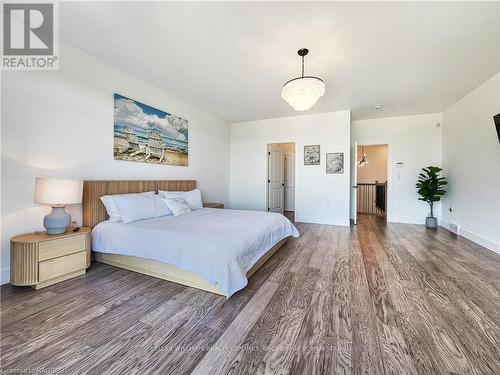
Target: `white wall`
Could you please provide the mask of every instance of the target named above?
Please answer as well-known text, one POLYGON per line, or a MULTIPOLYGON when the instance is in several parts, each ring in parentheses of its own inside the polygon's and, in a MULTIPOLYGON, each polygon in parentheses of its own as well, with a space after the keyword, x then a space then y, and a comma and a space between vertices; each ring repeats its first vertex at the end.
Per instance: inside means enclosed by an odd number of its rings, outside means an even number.
POLYGON ((500 113, 500 72, 493 77, 449 108, 444 112, 443 123, 443 160, 444 170, 449 182, 448 194, 443 202, 442 209, 442 225, 446 227, 452 222, 460 225, 460 234, 492 250, 500 252, 500 145, 495 129, 493 115, 500 113), (453 212, 449 211, 450 206, 454 207, 453 212))
POLYGON ((388 165, 387 152, 387 145, 371 145, 369 146, 358 146, 358 162, 362 160, 363 152, 366 154, 365 160, 368 162, 365 166, 357 168, 357 183, 375 183, 375 181, 382 183, 387 181, 387 169, 388 165))
MULTIPOLYGON (((196 108, 168 93, 141 80, 66 45, 61 45, 60 71, 41 72, 3 71, 2 88, 2 202, 1 257, 2 283, 9 281, 9 238, 14 235, 41 229, 43 216, 51 209, 33 204, 33 188, 35 176, 53 176, 83 179, 196 179, 205 201, 226 203, 229 172, 229 125, 212 115, 196 108), (113 160, 113 93, 119 93, 158 108, 180 115, 189 120, 189 167, 157 165, 113 160)), ((69 208, 72 215, 81 224, 81 205, 69 208)))
MULTIPOLYGON (((426 203, 419 201, 415 186, 420 169, 430 165, 441 166, 441 127, 436 127, 436 123, 442 123, 442 114, 425 114, 423 115, 383 118, 353 121, 351 127, 352 153, 354 149, 354 140, 361 144, 387 144, 389 165, 388 171, 387 220, 393 222, 414 223, 421 224, 425 222, 425 218, 428 214, 429 208, 426 203), (403 168, 396 168, 397 162, 403 162, 403 168)), ((434 215, 439 218, 440 214, 440 207, 438 203, 435 207, 434 215)), ((354 207, 351 203, 351 218, 354 218, 354 207)))
POLYGON ((350 155, 349 151, 350 133, 350 111, 344 111, 238 123, 231 124, 230 167, 230 207, 238 209, 266 210, 266 159, 267 145, 271 143, 296 142, 296 170, 295 213, 296 221, 341 225, 349 225, 349 213, 350 155), (343 174, 326 174, 325 160, 327 152, 344 152, 344 163, 345 169, 343 174), (321 144, 321 164, 314 166, 303 166, 303 145, 321 144))

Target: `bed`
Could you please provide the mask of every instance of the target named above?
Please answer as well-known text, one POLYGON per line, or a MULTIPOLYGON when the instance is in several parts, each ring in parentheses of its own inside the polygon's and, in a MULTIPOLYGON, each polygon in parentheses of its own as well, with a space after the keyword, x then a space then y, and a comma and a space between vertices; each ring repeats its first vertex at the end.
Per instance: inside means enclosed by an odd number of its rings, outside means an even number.
POLYGON ((273 213, 207 208, 196 210, 187 215, 177 216, 164 216, 126 224, 122 222, 110 222, 99 198, 104 195, 142 192, 154 190, 187 191, 196 188, 196 181, 190 180, 180 181, 85 181, 84 186, 83 213, 84 225, 92 228, 92 247, 94 260, 207 291, 229 297, 247 285, 248 278, 287 241, 290 236, 298 237, 299 233, 292 223, 282 215, 273 213))

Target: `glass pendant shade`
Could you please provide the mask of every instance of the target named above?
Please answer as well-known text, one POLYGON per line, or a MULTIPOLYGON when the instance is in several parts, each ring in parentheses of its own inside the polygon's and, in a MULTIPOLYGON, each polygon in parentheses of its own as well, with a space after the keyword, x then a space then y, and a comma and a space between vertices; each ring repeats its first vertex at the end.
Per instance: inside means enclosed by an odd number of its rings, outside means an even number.
POLYGON ((301 76, 290 80, 284 84, 282 91, 282 98, 297 111, 304 111, 309 109, 325 94, 325 84, 320 78, 312 76, 304 76, 304 57, 310 52, 305 47, 297 51, 298 55, 301 57, 302 65, 301 76))
POLYGON ((299 111, 304 111, 309 109, 325 94, 325 84, 320 78, 305 76, 307 77, 300 77, 287 82, 282 89, 282 98, 296 110, 299 111))
POLYGON ((368 161, 366 159, 366 152, 365 154, 364 150, 362 146, 362 161, 361 159, 358 163, 358 167, 363 167, 367 165, 368 163, 368 161))

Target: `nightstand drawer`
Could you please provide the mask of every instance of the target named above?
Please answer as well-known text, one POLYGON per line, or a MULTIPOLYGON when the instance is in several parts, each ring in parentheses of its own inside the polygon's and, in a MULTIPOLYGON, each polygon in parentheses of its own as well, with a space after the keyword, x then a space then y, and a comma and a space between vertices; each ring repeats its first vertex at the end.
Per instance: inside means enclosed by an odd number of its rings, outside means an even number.
POLYGON ((85 250, 85 236, 81 235, 64 238, 59 238, 56 240, 52 240, 39 243, 39 260, 42 261, 78 252, 85 250))
POLYGON ((64 256, 57 258, 44 261, 39 263, 39 281, 41 282, 47 280, 82 269, 86 269, 87 257, 86 251, 82 251, 80 252, 64 256))

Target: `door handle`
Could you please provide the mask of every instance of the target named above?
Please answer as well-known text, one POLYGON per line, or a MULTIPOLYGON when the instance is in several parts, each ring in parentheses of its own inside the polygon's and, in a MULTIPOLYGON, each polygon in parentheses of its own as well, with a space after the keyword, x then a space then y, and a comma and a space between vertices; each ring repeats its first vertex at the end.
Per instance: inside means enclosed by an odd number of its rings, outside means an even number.
POLYGON ((357 189, 360 187, 358 185, 354 185, 354 186, 351 187, 357 189))

